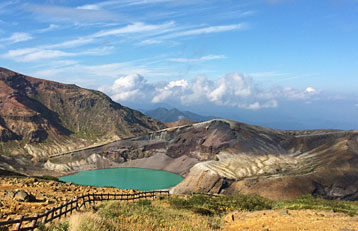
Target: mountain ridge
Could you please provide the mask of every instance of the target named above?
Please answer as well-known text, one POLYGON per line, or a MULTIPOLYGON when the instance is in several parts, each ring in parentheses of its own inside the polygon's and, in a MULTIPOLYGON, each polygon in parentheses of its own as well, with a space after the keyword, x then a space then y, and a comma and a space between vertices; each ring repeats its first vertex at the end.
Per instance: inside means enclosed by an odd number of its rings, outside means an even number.
POLYGON ((34 156, 40 156, 72 150, 76 148, 89 146, 94 144, 143 134, 166 127, 165 125, 136 111, 121 105, 113 101, 107 96, 99 91, 84 89, 72 84, 65 84, 31 77, 0 67, 0 142, 0 153, 27 154, 34 156))
POLYGON ((216 119, 210 121, 168 128, 145 135, 125 140, 120 140, 96 149, 71 153, 70 156, 50 159, 45 164, 46 169, 63 174, 90 169, 118 167, 136 167, 158 169, 178 173, 185 177, 183 181, 170 190, 173 194, 183 194, 196 192, 201 193, 214 193, 233 194, 237 193, 256 194, 272 199, 292 199, 299 195, 310 194, 330 199, 358 200, 358 173, 355 167, 358 163, 358 130, 278 130, 221 119, 216 119), (79 160, 86 160, 80 165, 79 160))

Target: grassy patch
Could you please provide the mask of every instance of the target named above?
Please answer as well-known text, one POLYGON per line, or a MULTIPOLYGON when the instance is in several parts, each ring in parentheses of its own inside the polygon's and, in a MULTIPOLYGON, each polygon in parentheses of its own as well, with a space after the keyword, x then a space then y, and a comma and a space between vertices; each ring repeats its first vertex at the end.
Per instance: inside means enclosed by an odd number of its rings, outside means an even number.
POLYGON ((45 180, 50 181, 62 182, 64 181, 60 181, 59 178, 51 176, 45 175, 41 176, 36 176, 37 179, 45 180))
POLYGON ((48 226, 46 226, 43 224, 40 225, 37 229, 37 230, 42 231, 68 231, 69 229, 69 222, 67 221, 65 221, 61 223, 53 223, 48 226))
POLYGON ((230 196, 222 196, 214 197, 206 195, 197 194, 185 199, 178 197, 171 197, 169 201, 171 206, 180 209, 187 209, 199 214, 206 215, 221 215, 226 213, 230 211, 239 210, 251 211, 269 209, 273 207, 274 203, 273 201, 254 195, 241 195, 241 194, 230 196))
POLYGON ((320 210, 330 210, 336 212, 342 212, 350 215, 351 216, 358 214, 358 202, 344 201, 331 200, 327 200, 320 198, 314 197, 311 195, 304 195, 306 196, 301 196, 293 200, 287 201, 276 201, 275 204, 275 208, 283 208, 295 210, 305 209, 320 210))
POLYGON ((70 217, 69 221, 47 227, 44 231, 91 231, 104 230, 115 231, 120 230, 135 231, 139 230, 143 231, 156 230, 217 230, 221 228, 223 224, 223 217, 230 212, 238 210, 247 211, 251 211, 271 209, 298 209, 329 210, 346 213, 352 216, 358 213, 358 202, 338 201, 333 201, 316 198, 312 196, 303 196, 299 197, 294 200, 284 201, 276 201, 270 200, 254 195, 242 195, 222 196, 214 197, 206 195, 197 194, 192 196, 173 196, 159 200, 142 200, 136 203, 111 201, 100 204, 97 211, 77 214, 70 217))
POLYGON ((199 214, 189 210, 179 210, 170 206, 168 200, 157 200, 153 201, 149 200, 142 200, 137 203, 133 203, 112 201, 103 203, 99 206, 98 211, 94 213, 90 212, 70 216, 69 223, 61 223, 60 225, 44 227, 39 230, 46 231, 92 231, 105 230, 114 231, 121 230, 132 231, 171 230, 181 230, 185 231, 194 230, 200 231, 205 230, 216 230, 220 228, 222 224, 222 219, 218 216, 207 216, 199 214))

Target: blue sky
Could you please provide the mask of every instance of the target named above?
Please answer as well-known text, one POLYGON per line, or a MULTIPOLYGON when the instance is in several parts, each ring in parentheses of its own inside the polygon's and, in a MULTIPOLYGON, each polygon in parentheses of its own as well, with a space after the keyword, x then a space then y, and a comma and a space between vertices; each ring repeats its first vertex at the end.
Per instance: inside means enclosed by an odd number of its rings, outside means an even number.
POLYGON ((320 0, 314 1, 294 0, 147 0, 70 1, 66 0, 36 1, 3 0, 0 4, 0 66, 25 74, 66 83, 73 83, 83 87, 102 90, 122 104, 137 108, 147 109, 162 105, 279 128, 331 128, 358 129, 358 124, 355 120, 358 114, 357 88, 358 84, 358 0, 320 0))

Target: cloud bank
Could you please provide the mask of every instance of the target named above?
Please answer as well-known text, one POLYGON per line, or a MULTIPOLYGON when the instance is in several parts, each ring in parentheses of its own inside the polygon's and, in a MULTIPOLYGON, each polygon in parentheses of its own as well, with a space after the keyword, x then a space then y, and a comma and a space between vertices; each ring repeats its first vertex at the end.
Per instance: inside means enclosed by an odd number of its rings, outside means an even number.
POLYGON ((138 101, 149 104, 162 103, 166 103, 174 105, 183 105, 187 106, 200 105, 200 106, 207 105, 226 106, 253 110, 257 110, 265 108, 277 108, 279 99, 306 100, 320 93, 311 87, 301 91, 296 89, 279 87, 267 90, 257 87, 251 78, 238 73, 231 73, 221 77, 216 80, 210 80, 204 76, 200 76, 190 81, 182 79, 181 80, 158 82, 150 82, 142 76, 138 74, 132 74, 119 78, 110 86, 103 86, 98 89, 110 95, 113 100, 121 102, 134 102, 138 101))

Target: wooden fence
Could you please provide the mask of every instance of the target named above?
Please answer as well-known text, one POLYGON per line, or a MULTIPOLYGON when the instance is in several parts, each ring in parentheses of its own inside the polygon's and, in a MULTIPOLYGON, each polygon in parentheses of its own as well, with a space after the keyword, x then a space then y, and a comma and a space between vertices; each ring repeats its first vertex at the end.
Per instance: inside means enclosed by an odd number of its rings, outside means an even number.
POLYGON ((58 206, 46 211, 42 214, 36 214, 32 217, 27 217, 20 215, 18 219, 6 221, 0 221, 0 226, 6 226, 13 225, 13 228, 10 230, 17 231, 34 230, 36 228, 42 223, 47 223, 52 221, 56 219, 60 220, 62 217, 66 217, 67 215, 71 215, 73 210, 79 210, 83 207, 94 205, 96 201, 115 200, 129 201, 133 201, 138 200, 144 198, 152 198, 154 199, 157 194, 161 195, 163 194, 169 196, 169 191, 147 191, 143 192, 139 192, 128 194, 115 194, 105 193, 97 194, 91 193, 77 197, 58 206), (24 221, 31 225, 26 227, 22 227, 24 221))

